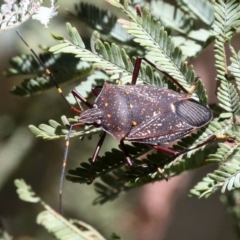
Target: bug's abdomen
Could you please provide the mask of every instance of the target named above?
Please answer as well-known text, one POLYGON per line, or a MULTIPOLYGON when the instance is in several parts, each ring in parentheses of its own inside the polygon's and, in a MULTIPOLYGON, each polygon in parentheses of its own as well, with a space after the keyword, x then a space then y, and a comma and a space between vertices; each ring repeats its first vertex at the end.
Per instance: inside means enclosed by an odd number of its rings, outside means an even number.
POLYGON ((124 139, 129 132, 131 128, 131 121, 132 117, 131 112, 129 108, 128 100, 125 93, 119 90, 117 85, 114 85, 105 83, 101 92, 94 103, 101 109, 102 113, 101 123, 101 127, 119 141, 124 139))

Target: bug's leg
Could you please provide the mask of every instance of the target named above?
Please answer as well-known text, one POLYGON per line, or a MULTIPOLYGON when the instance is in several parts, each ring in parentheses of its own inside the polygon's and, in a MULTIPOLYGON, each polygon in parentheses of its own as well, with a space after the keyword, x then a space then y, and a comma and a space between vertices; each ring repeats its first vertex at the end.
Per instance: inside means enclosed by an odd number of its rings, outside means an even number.
MULTIPOLYGON (((76 89, 73 89, 71 92, 74 97, 76 101, 79 105, 79 107, 83 112, 83 110, 78 101, 78 99, 89 108, 92 108, 93 106, 93 104, 91 103, 86 99, 78 92, 77 91, 76 89)), ((99 93, 98 89, 103 87, 101 86, 93 86, 95 87, 91 87, 93 88, 91 89, 93 93, 96 97, 100 94, 99 93)))
POLYGON ((164 153, 171 156, 176 156, 180 153, 179 152, 169 148, 165 147, 161 145, 155 145, 157 146, 152 146, 158 151, 164 153))
POLYGON ((120 147, 124 155, 125 159, 127 163, 130 168, 135 168, 136 166, 132 161, 130 157, 123 141, 120 141, 120 147))
POLYGON ((101 137, 98 142, 98 143, 90 160, 89 161, 91 164, 90 172, 90 176, 89 179, 88 184, 91 184, 94 179, 94 165, 96 161, 100 150, 104 141, 106 136, 106 132, 103 132, 102 136, 101 137))
POLYGON ((157 170, 160 174, 161 175, 163 176, 166 181, 168 181, 168 177, 164 175, 163 170, 161 168, 154 164, 139 164, 137 165, 133 163, 130 157, 123 141, 120 141, 120 145, 121 149, 123 152, 127 163, 129 167, 133 169, 140 168, 147 168, 152 167, 157 170))
MULTIPOLYGON (((173 159, 192 150, 199 148, 207 144, 216 140, 216 139, 229 141, 230 142, 234 141, 234 137, 232 137, 225 135, 213 135, 208 138, 208 139, 201 143, 197 145, 192 148, 190 148, 180 151, 176 151, 172 149, 161 146, 163 145, 154 146, 154 147, 156 150, 171 156, 173 156, 173 159)), ((160 175, 162 175, 167 181, 167 179, 163 173, 163 170, 160 168, 157 169, 157 170, 160 175)))
POLYGON ((91 103, 86 99, 79 93, 75 90, 77 89, 73 89, 71 92, 74 97, 78 103, 77 99, 79 99, 82 103, 86 105, 87 107, 92 108, 93 104, 91 103))
POLYGON ((100 92, 99 93, 99 89, 102 89, 103 86, 97 85, 95 86, 93 86, 91 90, 92 90, 93 94, 97 97, 98 96, 100 92))
POLYGON ((158 166, 157 171, 167 182, 169 180, 168 175, 167 177, 164 173, 164 169, 163 169, 159 167, 158 166))
POLYGON ((135 168, 139 167, 146 168, 150 166, 151 165, 145 164, 136 165, 135 163, 132 162, 132 161, 127 150, 123 141, 120 141, 120 147, 124 155, 126 161, 129 167, 134 169, 135 168))
MULTIPOLYGON (((129 167, 133 169, 139 167, 143 168, 147 168, 151 166, 152 166, 154 165, 146 164, 138 164, 138 165, 132 162, 132 161, 127 150, 123 141, 120 141, 120 147, 124 155, 126 161, 129 167)), ((155 163, 154 166, 156 167, 155 163)))
POLYGON ((144 57, 138 57, 135 62, 134 69, 133 73, 132 80, 131 84, 134 85, 136 84, 137 78, 139 74, 141 64, 143 60, 149 64, 151 66, 168 77, 175 85, 185 93, 189 93, 189 91, 188 91, 175 79, 167 72, 162 69, 152 62, 146 58, 144 57))
POLYGON ((142 58, 140 57, 138 57, 135 62, 133 73, 132 78, 131 84, 134 85, 136 85, 137 79, 139 74, 142 58))
POLYGON ((191 87, 188 91, 188 95, 191 96, 195 90, 197 86, 197 84, 200 79, 200 77, 198 76, 196 77, 195 77, 194 81, 191 87))
POLYGON ((162 145, 156 146, 154 146, 155 149, 159 151, 167 154, 171 156, 177 157, 192 150, 199 148, 205 145, 218 139, 221 140, 225 140, 230 142, 234 141, 234 138, 226 135, 213 135, 208 138, 208 139, 201 143, 197 145, 192 148, 190 148, 180 151, 179 152, 169 148, 163 147, 162 145))

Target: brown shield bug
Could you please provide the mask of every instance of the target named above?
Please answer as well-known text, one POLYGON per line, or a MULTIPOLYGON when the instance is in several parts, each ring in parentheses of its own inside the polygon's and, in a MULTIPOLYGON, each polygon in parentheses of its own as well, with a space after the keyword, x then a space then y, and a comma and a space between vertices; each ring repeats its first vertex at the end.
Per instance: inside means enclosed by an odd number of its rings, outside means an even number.
MULTIPOLYGON (((175 152, 172 150, 163 148, 158 145, 180 139, 194 130, 202 127, 208 123, 212 118, 212 112, 208 107, 190 97, 195 88, 195 85, 188 91, 167 73, 159 68, 147 59, 143 57, 139 57, 136 61, 133 74, 131 85, 117 85, 105 83, 101 91, 92 105, 85 100, 74 90, 72 92, 74 96, 78 98, 90 108, 79 115, 79 123, 73 124, 77 126, 85 124, 90 124, 99 126, 105 131, 100 140, 91 159, 91 163, 95 162, 107 132, 120 142, 120 145, 128 165, 131 167, 133 164, 124 145, 124 141, 128 141, 153 145, 157 150, 165 152, 175 156, 183 153, 187 151, 179 152, 175 152), (181 89, 183 93, 179 93, 169 89, 146 85, 136 85, 136 83, 142 59, 166 75, 181 89)), ((200 145, 202 146, 211 140, 208 140, 200 145)), ((197 76, 195 84, 199 78, 197 76)))
MULTIPOLYGON (((136 60, 131 85, 117 85, 105 83, 99 93, 94 90, 97 96, 95 102, 92 104, 80 95, 76 90, 72 90, 73 96, 87 106, 89 109, 84 111, 71 106, 67 101, 63 94, 61 89, 46 66, 20 35, 19 36, 25 44, 44 68, 60 94, 71 109, 76 113, 80 114, 78 122, 71 125, 69 130, 64 157, 63 166, 60 184, 60 197, 62 193, 62 186, 65 168, 68 149, 70 134, 73 127, 86 125, 94 125, 102 128, 104 132, 101 137, 93 154, 91 160, 92 165, 96 160, 107 133, 111 135, 119 142, 127 163, 131 167, 135 166, 131 160, 125 146, 125 141, 127 141, 152 145, 158 150, 176 156, 186 152, 189 148, 181 152, 174 152, 173 150, 161 147, 161 144, 180 139, 194 130, 200 128, 209 123, 212 118, 212 112, 208 107, 193 99, 191 95, 195 88, 195 83, 189 92, 167 73, 145 58, 141 57, 136 60), (169 89, 146 85, 136 85, 137 80, 142 60, 146 61, 150 65, 167 76, 183 93, 179 93, 169 89)), ((215 136, 198 145, 198 148, 217 137, 215 136)))

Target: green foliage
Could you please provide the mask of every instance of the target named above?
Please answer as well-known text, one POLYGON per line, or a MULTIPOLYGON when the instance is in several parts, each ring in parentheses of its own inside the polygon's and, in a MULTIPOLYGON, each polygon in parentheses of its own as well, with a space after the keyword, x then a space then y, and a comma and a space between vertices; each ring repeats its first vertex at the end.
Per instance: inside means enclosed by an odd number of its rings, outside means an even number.
MULTIPOLYGON (((226 3, 222 1, 215 4, 215 21, 213 25, 214 33, 216 37, 215 44, 214 48, 216 53, 216 58, 217 80, 221 81, 218 93, 217 94, 220 104, 219 104, 226 112, 230 112, 237 113, 239 110, 239 98, 238 93, 236 89, 230 80, 231 80, 231 76, 228 75, 228 70, 226 67, 227 63, 225 51, 225 43, 229 41, 232 37, 236 29, 240 24, 239 16, 240 12, 240 6, 237 1, 226 1, 226 3)), ((235 51, 231 46, 232 52, 235 51)))
MULTIPOLYGON (((120 150, 114 148, 98 159, 94 167, 95 178, 101 177, 101 181, 94 184, 99 196, 93 203, 101 204, 114 199, 122 193, 130 189, 152 182, 162 180, 163 176, 157 173, 156 166, 160 167, 167 176, 171 177, 196 168, 215 163, 217 169, 207 175, 190 193, 196 196, 208 196, 217 190, 221 188, 222 192, 235 189, 240 187, 239 141, 239 126, 240 53, 235 50, 231 44, 231 39, 240 24, 240 5, 236 0, 217 1, 214 5, 206 0, 197 1, 178 0, 179 7, 176 16, 173 10, 170 18, 175 21, 167 21, 165 16, 160 16, 155 11, 153 18, 148 9, 143 8, 138 17, 125 0, 123 5, 115 0, 106 1, 121 13, 121 18, 117 20, 130 36, 132 41, 124 40, 120 43, 111 43, 113 35, 111 30, 115 28, 113 15, 108 15, 106 11, 101 12, 98 8, 87 4, 76 6, 77 15, 91 27, 96 29, 95 24, 99 23, 98 28, 104 35, 104 42, 97 31, 93 31, 89 46, 85 42, 75 27, 67 23, 67 31, 69 40, 62 36, 51 34, 59 43, 48 50, 55 55, 49 55, 50 63, 46 62, 47 66, 51 69, 56 66, 57 57, 70 60, 66 60, 70 65, 64 74, 64 81, 69 81, 81 76, 86 78, 80 83, 81 93, 84 97, 89 97, 90 87, 98 82, 106 81, 117 84, 120 79, 123 85, 131 82, 135 57, 141 54, 153 62, 187 89, 191 87, 196 76, 192 66, 187 65, 187 60, 201 52, 215 37, 215 64, 217 71, 216 79, 219 83, 217 93, 219 104, 213 120, 210 124, 197 132, 177 142, 172 148, 178 152, 187 148, 192 150, 175 158, 153 152, 150 147, 139 144, 134 144, 127 146, 131 159, 136 163, 150 164, 148 168, 138 169, 131 171, 125 166, 124 157, 120 150), (231 142, 225 141, 213 143, 193 149, 210 138, 213 134, 232 136, 236 138, 231 142), (228 67, 225 49, 226 42, 229 44, 232 55, 228 67), (88 63, 87 70, 78 70, 79 63, 88 63), (107 16, 108 20, 111 24, 109 30, 103 20, 103 16, 107 16), (183 21, 176 21, 179 17, 183 21), (82 87, 87 85, 86 90, 82 87)), ((43 69, 35 64, 30 56, 25 57, 18 57, 12 62, 13 68, 7 71, 8 75, 27 73, 40 75, 41 79, 34 78, 29 80, 14 92, 20 95, 28 95, 53 86, 47 81, 42 79, 43 69)), ((69 123, 77 120, 64 118, 61 124, 51 120, 48 125, 33 126, 29 127, 33 133, 39 137, 46 139, 54 139, 67 136, 69 123)), ((176 90, 176 86, 169 83, 168 79, 152 69, 148 64, 143 64, 137 84, 153 84, 160 87, 167 86, 176 90)), ((78 183, 85 183, 89 180, 90 164, 85 162, 77 168, 69 171, 68 180, 78 183)), ((86 127, 71 132, 71 137, 82 137, 101 132, 98 128, 86 127)), ((199 81, 193 96, 203 103, 207 105, 207 97, 205 89, 201 81, 199 81)), ((177 9, 173 6, 164 3, 166 9, 177 9)), ((149 7, 156 6, 158 1, 152 1, 149 7)), ((62 82, 60 78, 53 72, 57 81, 62 82)))
MULTIPOLYGON (((86 3, 80 2, 81 3, 75 4, 75 10, 74 15, 81 21, 82 21, 90 27, 97 30, 103 34, 111 35, 112 37, 116 36, 114 34, 114 28, 116 24, 117 18, 117 16, 110 12, 106 10, 100 9, 94 5, 91 5, 86 3)), ((118 39, 120 40, 119 36, 118 39)))
POLYGON ((196 57, 197 54, 203 50, 212 36, 210 29, 214 16, 213 13, 213 6, 206 1, 178 1, 178 7, 174 7, 174 6, 166 2, 162 1, 152 0, 150 3, 150 12, 155 18, 159 19, 163 26, 171 31, 172 42, 182 50, 184 56, 191 57, 196 57), (202 28, 196 28, 196 20, 205 18, 205 24, 208 25, 208 28, 200 27, 202 28), (161 9, 161 11, 158 10, 161 9))
POLYGON ((27 202, 36 203, 40 203, 45 210, 39 213, 36 220, 37 224, 41 225, 53 236, 58 239, 63 240, 69 239, 90 240, 104 240, 105 238, 100 235, 97 231, 90 226, 83 222, 78 220, 68 220, 56 212, 51 208, 36 195, 31 188, 31 187, 26 184, 24 180, 15 180, 15 185, 17 188, 17 192, 20 199, 27 202))
POLYGON ((239 205, 240 193, 239 189, 237 189, 232 191, 227 194, 222 195, 221 197, 221 201, 226 205, 227 205, 227 211, 233 216, 234 220, 234 228, 238 238, 240 237, 240 210, 239 205))
POLYGON ((212 5, 209 1, 205 0, 196 1, 192 0, 187 1, 185 0, 177 0, 178 5, 183 11, 189 15, 194 19, 199 19, 204 23, 208 25, 211 25, 214 19, 214 10, 212 5))
MULTIPOLYGON (((161 175, 157 174, 156 168, 152 167, 156 165, 164 169, 168 176, 173 176, 185 171, 207 164, 206 158, 212 161, 218 157, 218 162, 230 157, 223 154, 227 151, 237 154, 238 138, 233 146, 228 146, 228 143, 220 143, 213 154, 206 157, 210 149, 207 145, 194 149, 179 157, 172 163, 174 158, 158 153, 151 153, 151 148, 137 144, 127 147, 133 161, 137 163, 139 157, 145 155, 143 162, 151 167, 131 172, 124 165, 124 158, 119 149, 114 149, 98 159, 94 168, 96 178, 100 176, 105 185, 97 182, 96 189, 100 196, 94 203, 103 203, 116 197, 121 192, 144 184, 162 179, 161 175), (203 160, 197 163, 192 160, 195 155, 203 155, 203 160)), ((216 17, 213 26, 216 40, 215 45, 216 56, 217 78, 221 83, 217 93, 220 104, 220 111, 215 113, 217 118, 205 128, 194 134, 183 139, 172 147, 178 152, 188 148, 193 148, 204 142, 214 134, 218 135, 229 134, 229 131, 236 133, 231 129, 235 125, 234 120, 223 120, 218 117, 234 117, 239 111, 239 98, 237 89, 232 81, 232 77, 227 75, 226 60, 225 52, 223 51, 225 42, 230 40, 239 23, 239 5, 233 1, 227 1, 227 3, 220 2, 215 4, 215 13, 216 17)), ((194 83, 195 75, 192 66, 187 66, 185 62, 188 54, 181 51, 181 47, 176 47, 172 38, 163 26, 164 18, 157 20, 151 16, 148 9, 143 8, 140 16, 136 16, 128 7, 114 0, 109 0, 108 3, 119 9, 126 16, 118 21, 138 45, 148 59, 154 62, 187 89, 194 83)), ((70 40, 65 39, 64 37, 53 34, 51 35, 60 43, 48 49, 55 54, 49 56, 51 65, 46 66, 50 68, 56 63, 52 60, 57 56, 61 58, 67 58, 71 66, 71 74, 75 76, 79 62, 87 62, 90 66, 87 73, 89 77, 98 71, 105 72, 105 76, 109 82, 116 82, 120 79, 123 85, 131 82, 133 67, 133 61, 126 51, 115 43, 100 40, 99 32, 94 31, 90 41, 91 51, 87 47, 76 28, 67 23, 67 30, 70 40), (70 62, 69 58, 76 63, 70 62)), ((191 1, 178 1, 181 8, 180 12, 189 13, 184 16, 187 22, 199 20, 209 26, 213 20, 213 7, 208 1, 199 1, 198 7, 191 1)), ((70 119, 62 118, 63 125, 50 119, 49 125, 42 124, 38 127, 30 126, 31 131, 37 136, 46 139, 53 139, 66 136, 68 132, 69 121, 74 123, 78 119, 70 119)), ((138 80, 138 84, 154 84, 161 87, 166 86, 166 78, 162 79, 151 67, 145 64, 141 68, 141 73, 138 80)), ((30 73, 45 70, 33 63, 32 58, 28 57, 27 66, 21 57, 11 63, 15 67, 8 70, 8 74, 30 73)), ((88 182, 90 167, 90 163, 82 163, 79 169, 69 171, 68 180, 81 183, 88 182)), ((96 13, 92 19, 88 17, 81 19, 87 21, 93 27, 100 16, 108 16, 106 12, 101 12, 98 8, 86 5, 75 6, 79 17, 81 12, 87 10, 96 13)), ((75 130, 71 132, 71 137, 79 136, 84 137, 101 131, 93 127, 86 126, 81 130, 75 130)), ((239 69, 238 56, 232 46, 230 46, 233 56, 229 69, 237 79, 239 69)), ((207 101, 206 92, 201 81, 198 82, 194 96, 206 105, 207 101)), ((81 87, 88 83, 87 91, 81 90, 81 94, 87 97, 91 87, 96 81, 97 77, 93 77, 91 81, 88 77, 80 86, 81 87)), ((110 15, 108 19, 112 23, 111 27, 100 21, 101 31, 109 35, 115 18, 110 15)), ((223 179, 217 176, 219 171, 225 172, 229 179, 237 172, 229 174, 229 168, 221 167, 211 175, 211 178, 223 179)), ((188 30, 184 29, 181 33, 186 40, 195 31, 201 31, 192 28, 188 30)), ((208 195, 220 187, 219 183, 204 190, 204 194, 208 195)), ((28 94, 36 92, 41 87, 36 87, 35 81, 32 88, 28 87, 28 94)), ((201 196, 203 191, 194 189, 195 195, 201 196)), ((64 77, 67 82, 74 78, 69 75, 64 77)), ((207 44, 207 38, 205 38, 202 47, 207 44)), ((231 185, 224 182, 229 190, 231 185)), ((48 84, 45 80, 43 87, 48 84)), ((169 87, 176 88, 170 83, 169 87)), ((61 78, 56 77, 61 83, 61 78)), ((239 185, 236 180, 235 186, 239 185)))
POLYGON ((209 174, 200 182, 195 186, 191 192, 191 195, 202 196, 208 196, 220 188, 223 194, 227 190, 231 191, 232 190, 240 187, 240 182, 239 178, 240 174, 239 161, 239 109, 238 74, 239 70, 238 57, 233 47, 231 46, 230 41, 236 29, 240 24, 240 5, 235 1, 218 1, 220 2, 215 4, 215 20, 213 26, 216 40, 215 41, 216 63, 215 63, 217 71, 217 79, 220 83, 218 89, 217 94, 219 101, 219 105, 222 109, 221 118, 230 118, 229 129, 225 132, 236 137, 234 144, 226 144, 219 143, 219 147, 215 153, 208 156, 208 162, 215 162, 219 163, 219 167, 214 172, 209 174), (231 61, 231 65, 227 66, 225 47, 226 42, 229 42, 231 51, 233 55, 230 59, 231 61), (236 84, 231 80, 236 78, 236 84), (233 75, 229 74, 228 70, 230 70, 233 75))
MULTIPOLYGON (((70 123, 76 123, 78 119, 67 119, 66 116, 61 116, 62 124, 59 123, 54 120, 49 120, 49 125, 45 124, 40 124, 39 127, 35 127, 34 125, 30 125, 29 128, 34 135, 35 133, 36 137, 38 137, 43 139, 50 140, 61 138, 65 138, 68 133, 69 133, 69 129, 70 123)), ((84 126, 83 130, 78 132, 74 130, 71 131, 70 137, 80 137, 82 140, 84 136, 92 137, 90 136, 93 134, 99 133, 100 130, 98 128, 91 126, 84 126)))
MULTIPOLYGON (((24 79, 20 86, 16 86, 10 91, 14 94, 21 96, 29 96, 41 92, 50 88, 54 87, 53 83, 49 79, 43 67, 39 65, 31 54, 29 55, 24 55, 13 57, 10 61, 11 67, 4 72, 7 77, 20 75, 29 76, 28 78, 24 79)), ((53 55, 48 52, 44 52, 44 54, 41 54, 40 57, 47 67, 55 70, 52 70, 54 77, 58 83, 63 83, 67 81, 71 81, 80 78, 85 78, 88 74, 92 72, 91 66, 85 63, 80 61, 70 54, 64 54, 66 55, 59 54, 53 55)))

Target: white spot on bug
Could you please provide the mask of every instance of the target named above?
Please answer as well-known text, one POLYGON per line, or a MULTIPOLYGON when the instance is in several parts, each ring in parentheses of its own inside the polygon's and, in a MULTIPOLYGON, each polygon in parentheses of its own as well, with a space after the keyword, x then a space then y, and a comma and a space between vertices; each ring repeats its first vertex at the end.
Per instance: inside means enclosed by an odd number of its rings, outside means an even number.
POLYGON ((182 123, 181 122, 175 126, 177 127, 178 128, 182 127, 182 123))
POLYGON ((175 114, 175 106, 172 104, 170 104, 170 107, 173 113, 174 112, 175 114))

